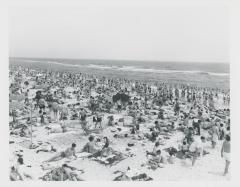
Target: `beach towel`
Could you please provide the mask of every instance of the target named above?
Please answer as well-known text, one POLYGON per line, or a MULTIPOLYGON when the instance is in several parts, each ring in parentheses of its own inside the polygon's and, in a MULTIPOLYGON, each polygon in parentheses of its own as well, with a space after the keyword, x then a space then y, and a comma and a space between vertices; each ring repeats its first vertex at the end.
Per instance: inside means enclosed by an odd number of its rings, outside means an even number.
POLYGON ((109 152, 108 156, 104 157, 99 156, 95 157, 92 158, 92 160, 96 161, 106 166, 110 166, 110 167, 117 164, 123 160, 126 159, 126 155, 125 157, 124 154, 120 152, 116 151, 115 151, 111 149, 109 152))

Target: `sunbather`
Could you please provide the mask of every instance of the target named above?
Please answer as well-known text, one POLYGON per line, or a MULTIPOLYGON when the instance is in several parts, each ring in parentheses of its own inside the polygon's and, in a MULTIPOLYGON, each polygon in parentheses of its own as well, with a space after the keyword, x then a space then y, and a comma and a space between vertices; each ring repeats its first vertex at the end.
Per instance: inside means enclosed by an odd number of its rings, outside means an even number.
POLYGON ((49 162, 58 160, 64 158, 69 158, 73 156, 76 158, 77 158, 75 148, 76 148, 76 144, 74 142, 71 147, 66 149, 66 150, 61 152, 57 154, 53 157, 49 159, 46 161, 44 162, 49 162))
POLYGON ((17 160, 17 164, 15 166, 11 167, 10 179, 15 181, 18 180, 24 180, 33 179, 33 177, 28 173, 25 171, 27 170, 25 164, 24 166, 24 161, 22 157, 19 157, 17 160))

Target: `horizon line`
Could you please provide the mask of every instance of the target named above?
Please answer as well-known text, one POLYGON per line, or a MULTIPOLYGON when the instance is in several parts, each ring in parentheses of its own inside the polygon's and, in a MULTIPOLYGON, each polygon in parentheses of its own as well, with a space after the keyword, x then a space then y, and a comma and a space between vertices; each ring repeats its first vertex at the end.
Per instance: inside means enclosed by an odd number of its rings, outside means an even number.
POLYGON ((140 62, 154 62, 159 63, 163 62, 174 63, 191 63, 206 64, 204 63, 213 64, 231 64, 228 62, 215 62, 217 61, 207 62, 191 61, 180 61, 164 60, 136 60, 120 59, 94 59, 78 58, 70 58, 66 57, 62 58, 56 57, 25 57, 9 56, 9 58, 13 58, 26 59, 55 59, 66 60, 79 60, 94 61, 92 60, 101 61, 123 61, 140 62))

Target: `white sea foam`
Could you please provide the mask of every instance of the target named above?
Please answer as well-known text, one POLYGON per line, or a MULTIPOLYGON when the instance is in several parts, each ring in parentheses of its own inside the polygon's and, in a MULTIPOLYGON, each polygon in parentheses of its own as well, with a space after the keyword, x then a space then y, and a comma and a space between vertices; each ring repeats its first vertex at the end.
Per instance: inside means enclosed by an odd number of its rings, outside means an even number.
POLYGON ((37 62, 54 64, 71 67, 75 67, 77 68, 84 67, 96 69, 105 70, 110 70, 127 71, 136 72, 151 73, 168 74, 172 73, 179 74, 198 74, 216 76, 229 76, 229 73, 225 73, 207 72, 195 70, 188 71, 186 70, 175 70, 159 69, 145 68, 133 66, 117 66, 111 65, 113 66, 102 65, 92 64, 86 65, 72 64, 68 64, 60 62, 54 61, 45 61, 29 60, 25 60, 23 61, 30 62, 37 62))
POLYGON ((158 69, 147 68, 143 68, 132 66, 124 66, 120 67, 116 66, 111 66, 97 65, 91 64, 86 67, 98 69, 110 69, 124 71, 142 72, 149 73, 169 73, 192 74, 203 74, 215 76, 229 76, 229 74, 228 73, 224 73, 206 72, 193 70, 193 71, 174 70, 158 69))

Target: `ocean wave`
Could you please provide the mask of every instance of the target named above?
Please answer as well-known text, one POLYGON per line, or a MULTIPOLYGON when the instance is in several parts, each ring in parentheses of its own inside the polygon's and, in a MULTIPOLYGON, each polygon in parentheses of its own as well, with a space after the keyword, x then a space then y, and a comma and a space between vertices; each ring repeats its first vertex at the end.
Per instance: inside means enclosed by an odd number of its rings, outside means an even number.
POLYGON ((25 60, 23 61, 30 62, 37 62, 55 64, 65 66, 78 68, 82 67, 93 68, 91 69, 108 70, 126 71, 135 72, 152 73, 171 74, 169 73, 186 74, 198 74, 214 76, 229 76, 229 73, 223 73, 209 72, 194 70, 189 71, 185 70, 177 70, 159 69, 145 68, 134 66, 120 66, 110 65, 112 66, 106 65, 92 64, 86 65, 72 64, 68 64, 61 62, 53 61, 49 61, 25 60))
POLYGON ((207 72, 194 70, 190 71, 185 70, 174 70, 158 69, 146 68, 142 68, 134 66, 124 66, 120 67, 116 66, 111 66, 99 65, 91 64, 86 66, 90 68, 101 69, 110 69, 124 71, 142 72, 145 73, 164 73, 168 74, 170 73, 187 74, 200 74, 204 75, 221 76, 229 76, 229 74, 227 73, 223 73, 207 72))

